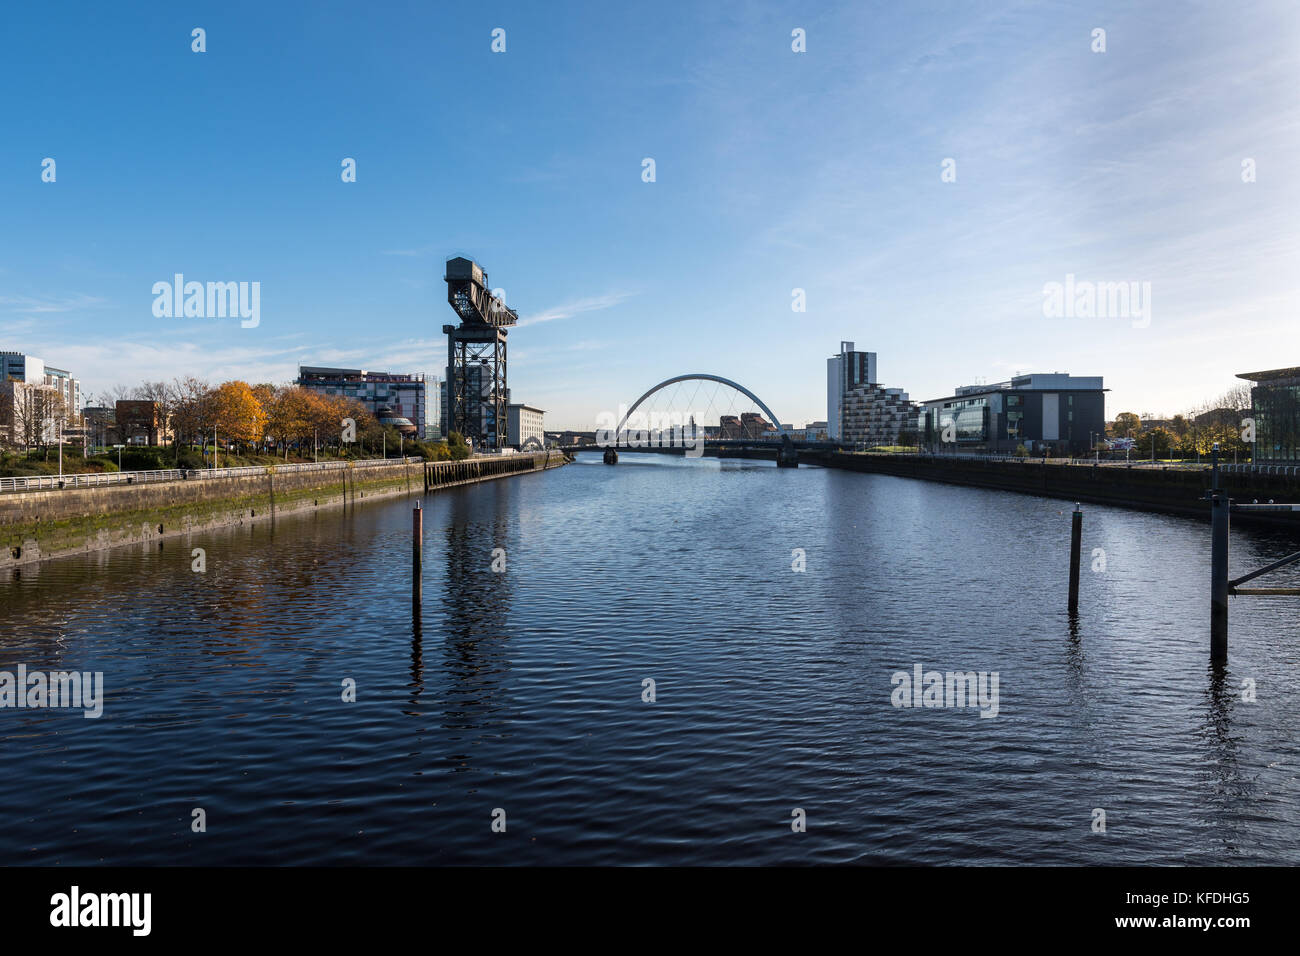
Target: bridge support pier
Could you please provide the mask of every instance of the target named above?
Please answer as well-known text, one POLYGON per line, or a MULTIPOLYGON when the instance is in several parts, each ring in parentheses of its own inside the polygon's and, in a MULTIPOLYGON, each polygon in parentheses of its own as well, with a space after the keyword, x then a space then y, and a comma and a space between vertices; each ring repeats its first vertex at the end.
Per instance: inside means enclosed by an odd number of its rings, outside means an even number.
POLYGON ((798 468, 798 452, 788 435, 782 435, 782 443, 777 455, 777 464, 779 468, 798 468))
POLYGON ((612 446, 604 450, 603 460, 606 465, 615 465, 618 461, 618 456, 617 452, 612 446))

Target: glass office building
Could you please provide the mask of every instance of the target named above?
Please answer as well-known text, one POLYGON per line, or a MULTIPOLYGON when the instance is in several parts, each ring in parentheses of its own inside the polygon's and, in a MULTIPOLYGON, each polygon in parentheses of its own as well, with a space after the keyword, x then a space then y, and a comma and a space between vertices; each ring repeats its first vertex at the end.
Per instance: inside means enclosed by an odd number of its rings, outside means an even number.
POLYGON ((918 431, 922 442, 934 452, 965 451, 980 453, 1015 453, 1022 445, 1030 454, 1050 449, 1053 454, 1085 454, 1095 438, 1105 435, 1104 386, 1101 376, 1073 376, 1066 373, 1037 373, 1016 376, 1011 380, 990 385, 960 387, 950 396, 924 402, 918 417, 918 431))
POLYGON ((1293 464, 1300 461, 1300 368, 1294 367, 1249 373, 1241 373, 1236 377, 1252 382, 1252 417, 1255 423, 1255 441, 1252 457, 1255 462, 1293 464))

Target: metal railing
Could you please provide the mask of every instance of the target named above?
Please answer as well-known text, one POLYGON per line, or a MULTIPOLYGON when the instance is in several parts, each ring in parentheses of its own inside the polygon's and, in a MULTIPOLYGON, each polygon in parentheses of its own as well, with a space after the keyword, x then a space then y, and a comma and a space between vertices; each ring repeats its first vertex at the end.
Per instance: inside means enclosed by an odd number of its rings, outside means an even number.
POLYGON ((1264 476, 1271 476, 1294 477, 1300 476, 1300 466, 1284 465, 1258 464, 1248 463, 1244 464, 1219 464, 1220 472, 1231 474, 1254 474, 1264 476))
POLYGON ((336 470, 349 465, 355 468, 363 468, 395 463, 420 463, 422 458, 409 456, 405 458, 371 459, 351 461, 340 460, 316 463, 302 463, 267 466, 263 465, 210 469, 172 469, 126 472, 29 476, 31 477, 0 478, 0 492, 52 490, 110 485, 242 477, 264 475, 273 467, 276 474, 336 470))

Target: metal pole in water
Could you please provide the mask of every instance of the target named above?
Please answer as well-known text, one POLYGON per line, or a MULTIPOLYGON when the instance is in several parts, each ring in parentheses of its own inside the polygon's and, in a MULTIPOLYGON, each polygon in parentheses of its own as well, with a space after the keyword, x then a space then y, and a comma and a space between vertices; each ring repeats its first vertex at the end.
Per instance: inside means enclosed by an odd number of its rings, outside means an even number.
POLYGON ((422 603, 422 511, 420 503, 417 501, 413 510, 412 535, 412 593, 413 607, 418 608, 422 603))
POLYGON ((1212 488, 1210 493, 1212 542, 1211 547, 1211 660, 1217 662, 1227 661, 1228 628, 1228 562, 1230 523, 1230 500, 1219 488, 1218 477, 1218 455, 1219 447, 1217 443, 1213 446, 1212 473, 1212 488))
POLYGON ((1076 615, 1078 611, 1078 602, 1081 544, 1082 512, 1080 503, 1076 502, 1076 506, 1072 516, 1071 547, 1068 610, 1071 615, 1076 615))

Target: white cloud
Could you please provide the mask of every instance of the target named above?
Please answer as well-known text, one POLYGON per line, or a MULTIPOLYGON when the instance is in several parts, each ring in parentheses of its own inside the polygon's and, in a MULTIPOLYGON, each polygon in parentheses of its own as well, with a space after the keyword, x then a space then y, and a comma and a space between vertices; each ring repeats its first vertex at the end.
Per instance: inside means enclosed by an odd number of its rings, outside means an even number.
POLYGON ((611 308, 632 297, 636 293, 626 292, 617 292, 603 295, 578 299, 532 314, 520 320, 518 326, 522 327, 572 317, 579 314, 611 308))

